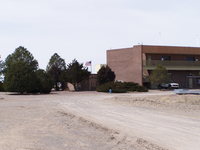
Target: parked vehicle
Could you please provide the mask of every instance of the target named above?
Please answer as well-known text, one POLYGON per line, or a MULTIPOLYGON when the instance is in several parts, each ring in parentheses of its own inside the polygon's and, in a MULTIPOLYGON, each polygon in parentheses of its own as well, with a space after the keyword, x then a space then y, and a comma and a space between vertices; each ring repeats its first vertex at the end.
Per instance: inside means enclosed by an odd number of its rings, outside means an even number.
POLYGON ((158 89, 168 89, 169 88, 169 84, 167 83, 162 83, 158 85, 158 89))
POLYGON ((179 84, 177 83, 162 83, 158 85, 158 88, 161 89, 178 89, 179 88, 179 84))
POLYGON ((179 84, 177 83, 169 83, 169 88, 178 89, 179 88, 179 84))

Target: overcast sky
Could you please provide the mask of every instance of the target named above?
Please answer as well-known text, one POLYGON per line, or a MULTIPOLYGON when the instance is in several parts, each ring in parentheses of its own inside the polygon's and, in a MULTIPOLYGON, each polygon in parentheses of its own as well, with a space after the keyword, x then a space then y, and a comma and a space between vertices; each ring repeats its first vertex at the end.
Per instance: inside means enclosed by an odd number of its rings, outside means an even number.
POLYGON ((69 63, 74 58, 81 62, 92 61, 93 65, 98 64, 106 63, 106 50, 111 49, 125 47, 131 47, 139 43, 151 45, 165 45, 188 46, 200 46, 200 2, 197 0, 188 1, 184 0, 0 0, 0 53, 4 59, 19 46, 24 46, 30 51, 39 62, 41 68, 45 68, 51 55, 56 52, 69 63))

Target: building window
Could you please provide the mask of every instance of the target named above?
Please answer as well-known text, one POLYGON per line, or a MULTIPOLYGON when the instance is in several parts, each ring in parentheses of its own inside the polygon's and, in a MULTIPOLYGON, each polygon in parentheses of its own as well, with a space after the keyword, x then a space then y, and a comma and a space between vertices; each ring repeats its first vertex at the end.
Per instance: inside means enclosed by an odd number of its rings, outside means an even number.
POLYGON ((147 57, 147 60, 151 60, 151 56, 149 54, 147 57))
POLYGON ((197 84, 200 85, 200 79, 197 79, 197 84))
POLYGON ((171 60, 171 56, 161 56, 161 60, 163 61, 167 61, 171 60))
POLYGON ((186 59, 188 61, 195 61, 196 60, 194 56, 187 56, 186 59))

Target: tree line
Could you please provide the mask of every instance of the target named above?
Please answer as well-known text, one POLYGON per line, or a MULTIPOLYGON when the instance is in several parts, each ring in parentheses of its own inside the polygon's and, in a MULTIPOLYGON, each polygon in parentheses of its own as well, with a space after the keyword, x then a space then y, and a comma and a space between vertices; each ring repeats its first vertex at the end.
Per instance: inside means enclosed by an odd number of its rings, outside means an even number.
MULTIPOLYGON (((14 52, 7 57, 4 62, 0 60, 0 77, 2 73, 4 78, 3 82, 0 82, 0 91, 4 90, 8 92, 16 92, 21 94, 32 93, 43 93, 47 94, 51 92, 53 87, 56 91, 62 90, 66 90, 68 82, 72 84, 77 92, 80 83, 84 80, 89 79, 90 73, 87 67, 80 63, 75 59, 67 65, 65 60, 56 53, 52 55, 45 70, 38 67, 38 62, 28 50, 21 46, 16 48, 14 52)), ((122 83, 115 81, 115 73, 106 65, 101 67, 97 74, 97 82, 99 86, 97 87, 97 91, 102 92, 108 92, 111 88, 113 92, 141 91, 147 91, 146 88, 142 87, 137 84, 133 83, 125 83, 127 82, 122 83)))
POLYGON ((48 64, 45 70, 38 68, 38 62, 28 50, 24 47, 20 46, 11 54, 6 58, 4 62, 0 60, 0 74, 4 76, 3 84, 4 90, 10 92, 16 92, 21 94, 28 93, 50 93, 52 88, 56 90, 64 90, 66 87, 66 83, 69 82, 73 84, 76 90, 78 85, 82 81, 86 79, 90 76, 90 73, 86 67, 75 59, 70 63, 66 64, 64 59, 60 57, 57 53, 53 54, 50 59, 48 64))

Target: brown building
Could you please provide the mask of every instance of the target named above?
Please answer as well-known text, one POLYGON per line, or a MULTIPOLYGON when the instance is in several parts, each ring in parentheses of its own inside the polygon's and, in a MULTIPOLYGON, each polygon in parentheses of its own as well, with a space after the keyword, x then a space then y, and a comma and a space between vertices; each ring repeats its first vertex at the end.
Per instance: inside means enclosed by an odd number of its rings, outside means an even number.
POLYGON ((79 90, 82 91, 95 91, 97 86, 98 86, 97 78, 97 74, 91 74, 88 79, 82 81, 80 84, 79 90))
POLYGON ((131 48, 117 49, 107 51, 107 63, 110 68, 115 72, 116 76, 116 80, 130 82, 135 82, 143 85, 149 83, 148 78, 151 73, 158 65, 162 65, 167 69, 171 79, 171 82, 179 83, 180 87, 185 88, 200 88, 200 48, 194 47, 186 47, 164 46, 154 46, 142 45, 138 45, 131 48))

